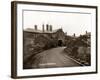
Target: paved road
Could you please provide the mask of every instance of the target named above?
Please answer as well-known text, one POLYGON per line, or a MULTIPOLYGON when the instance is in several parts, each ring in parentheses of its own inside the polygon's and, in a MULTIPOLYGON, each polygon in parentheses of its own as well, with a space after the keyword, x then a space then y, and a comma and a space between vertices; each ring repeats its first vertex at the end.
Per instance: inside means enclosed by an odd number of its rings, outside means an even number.
POLYGON ((31 61, 31 67, 34 68, 43 68, 56 67, 67 67, 80 66, 80 65, 73 60, 69 58, 69 55, 68 57, 65 53, 64 55, 65 51, 64 53, 64 47, 59 47, 51 49, 50 49, 40 53, 33 57, 35 58, 31 59, 30 63, 31 61))

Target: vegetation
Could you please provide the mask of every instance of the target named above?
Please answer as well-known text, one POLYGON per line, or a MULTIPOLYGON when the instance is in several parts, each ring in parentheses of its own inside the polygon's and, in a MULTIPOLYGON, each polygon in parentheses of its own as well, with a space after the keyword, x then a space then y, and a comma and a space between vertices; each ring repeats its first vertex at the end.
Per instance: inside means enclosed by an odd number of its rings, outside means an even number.
POLYGON ((91 60, 90 47, 90 42, 87 41, 88 38, 90 38, 85 35, 82 36, 81 34, 81 36, 76 38, 72 38, 69 40, 68 41, 66 49, 65 47, 65 52, 71 57, 75 59, 81 63, 88 66, 89 65, 91 65, 91 60))
POLYGON ((35 61, 33 60, 35 55, 45 50, 50 49, 56 47, 57 43, 57 41, 49 37, 41 35, 37 36, 34 40, 34 38, 31 34, 27 36, 24 36, 24 58, 23 56, 24 60, 23 59, 24 63, 23 61, 24 65, 24 68, 29 68, 28 64, 29 65, 30 65, 32 60, 35 61), (31 37, 30 38, 30 36, 31 36, 31 37))
MULTIPOLYGON (((24 31, 24 37, 23 48, 24 46, 23 50, 24 48, 23 52, 24 50, 23 55, 24 53, 23 60, 24 58, 23 62, 24 60, 23 64, 24 62, 24 68, 26 68, 31 67, 28 65, 32 63, 33 60, 34 62, 34 57, 35 55, 40 53, 45 50, 53 48, 58 46, 58 42, 56 38, 51 37, 51 36, 46 34, 46 35, 39 34, 38 36, 30 32, 31 33, 25 33, 24 31)), ((64 42, 63 46, 66 46, 65 51, 69 56, 75 59, 81 63, 85 65, 89 65, 91 64, 90 60, 91 62, 90 47, 91 47, 90 45, 91 43, 87 40, 91 38, 86 35, 81 35, 80 37, 76 37, 68 36, 65 37, 65 44, 64 42)))

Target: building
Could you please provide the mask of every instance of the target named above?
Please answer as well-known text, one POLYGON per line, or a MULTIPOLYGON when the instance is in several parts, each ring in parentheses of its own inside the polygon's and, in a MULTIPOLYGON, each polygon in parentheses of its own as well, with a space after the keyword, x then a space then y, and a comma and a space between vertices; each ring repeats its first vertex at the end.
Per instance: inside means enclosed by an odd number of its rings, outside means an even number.
POLYGON ((42 26, 42 30, 39 30, 37 25, 34 26, 34 29, 30 28, 28 28, 23 31, 23 53, 24 55, 23 60, 25 65, 28 59, 31 55, 34 55, 48 49, 53 48, 59 46, 64 46, 65 44, 65 38, 66 40, 65 36, 66 38, 65 34, 61 28, 56 30, 54 30, 52 29, 52 25, 47 25, 49 24, 44 25, 44 23, 42 26))
POLYGON ((42 30, 38 30, 38 26, 36 25, 35 24, 34 29, 30 28, 25 29, 24 32, 24 40, 27 41, 27 44, 35 44, 35 42, 34 42, 36 38, 40 37, 48 39, 52 39, 52 40, 56 41, 56 47, 58 45, 59 46, 63 46, 65 43, 65 34, 61 28, 60 29, 54 30, 52 29, 52 25, 46 24, 45 26, 43 23, 42 28, 42 30), (46 29, 45 30, 45 28, 46 28, 46 29))

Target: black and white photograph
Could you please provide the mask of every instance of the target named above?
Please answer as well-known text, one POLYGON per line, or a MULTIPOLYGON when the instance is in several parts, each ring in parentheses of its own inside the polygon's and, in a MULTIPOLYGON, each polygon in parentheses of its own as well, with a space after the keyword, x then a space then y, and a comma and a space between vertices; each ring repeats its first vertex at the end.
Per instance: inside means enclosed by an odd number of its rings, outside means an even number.
POLYGON ((16 7, 12 8, 12 12, 14 17, 12 22, 15 24, 11 25, 16 27, 11 29, 15 31, 13 34, 13 43, 13 47, 15 47, 12 54, 12 59, 15 60, 11 62, 13 67, 14 65, 13 72, 16 76, 23 76, 21 77, 28 76, 39 76, 50 75, 75 74, 96 73, 97 71, 97 66, 96 68, 97 62, 97 20, 97 16, 96 11, 97 13, 97 7, 95 6, 91 6, 71 5, 60 4, 44 3, 26 2, 22 2, 18 1, 20 2, 13 2, 12 5, 16 7))
POLYGON ((54 11, 33 11, 29 11, 25 10, 27 11, 23 11, 23 51, 24 49, 23 56, 23 67, 24 69, 37 68, 43 68, 62 67, 67 67, 84 66, 90 66, 91 64, 91 50, 90 52, 91 46, 91 14, 87 13, 66 12, 54 11))

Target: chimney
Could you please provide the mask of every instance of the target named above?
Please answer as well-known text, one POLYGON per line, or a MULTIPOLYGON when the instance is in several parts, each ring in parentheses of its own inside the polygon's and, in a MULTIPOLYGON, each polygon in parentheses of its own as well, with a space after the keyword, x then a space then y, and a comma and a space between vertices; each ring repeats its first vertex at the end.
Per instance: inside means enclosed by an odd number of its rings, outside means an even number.
POLYGON ((52 31, 52 25, 50 25, 50 31, 52 31))
POLYGON ((86 35, 88 33, 86 30, 86 35))
POLYGON ((76 36, 74 32, 74 38, 76 36))
POLYGON ((67 35, 67 32, 65 32, 65 35, 67 35))
POLYGON ((43 23, 42 27, 43 33, 44 31, 44 25, 43 23))
POLYGON ((46 24, 46 28, 47 32, 49 30, 49 26, 50 25, 46 24))
POLYGON ((34 25, 35 30, 37 30, 37 25, 34 25))

